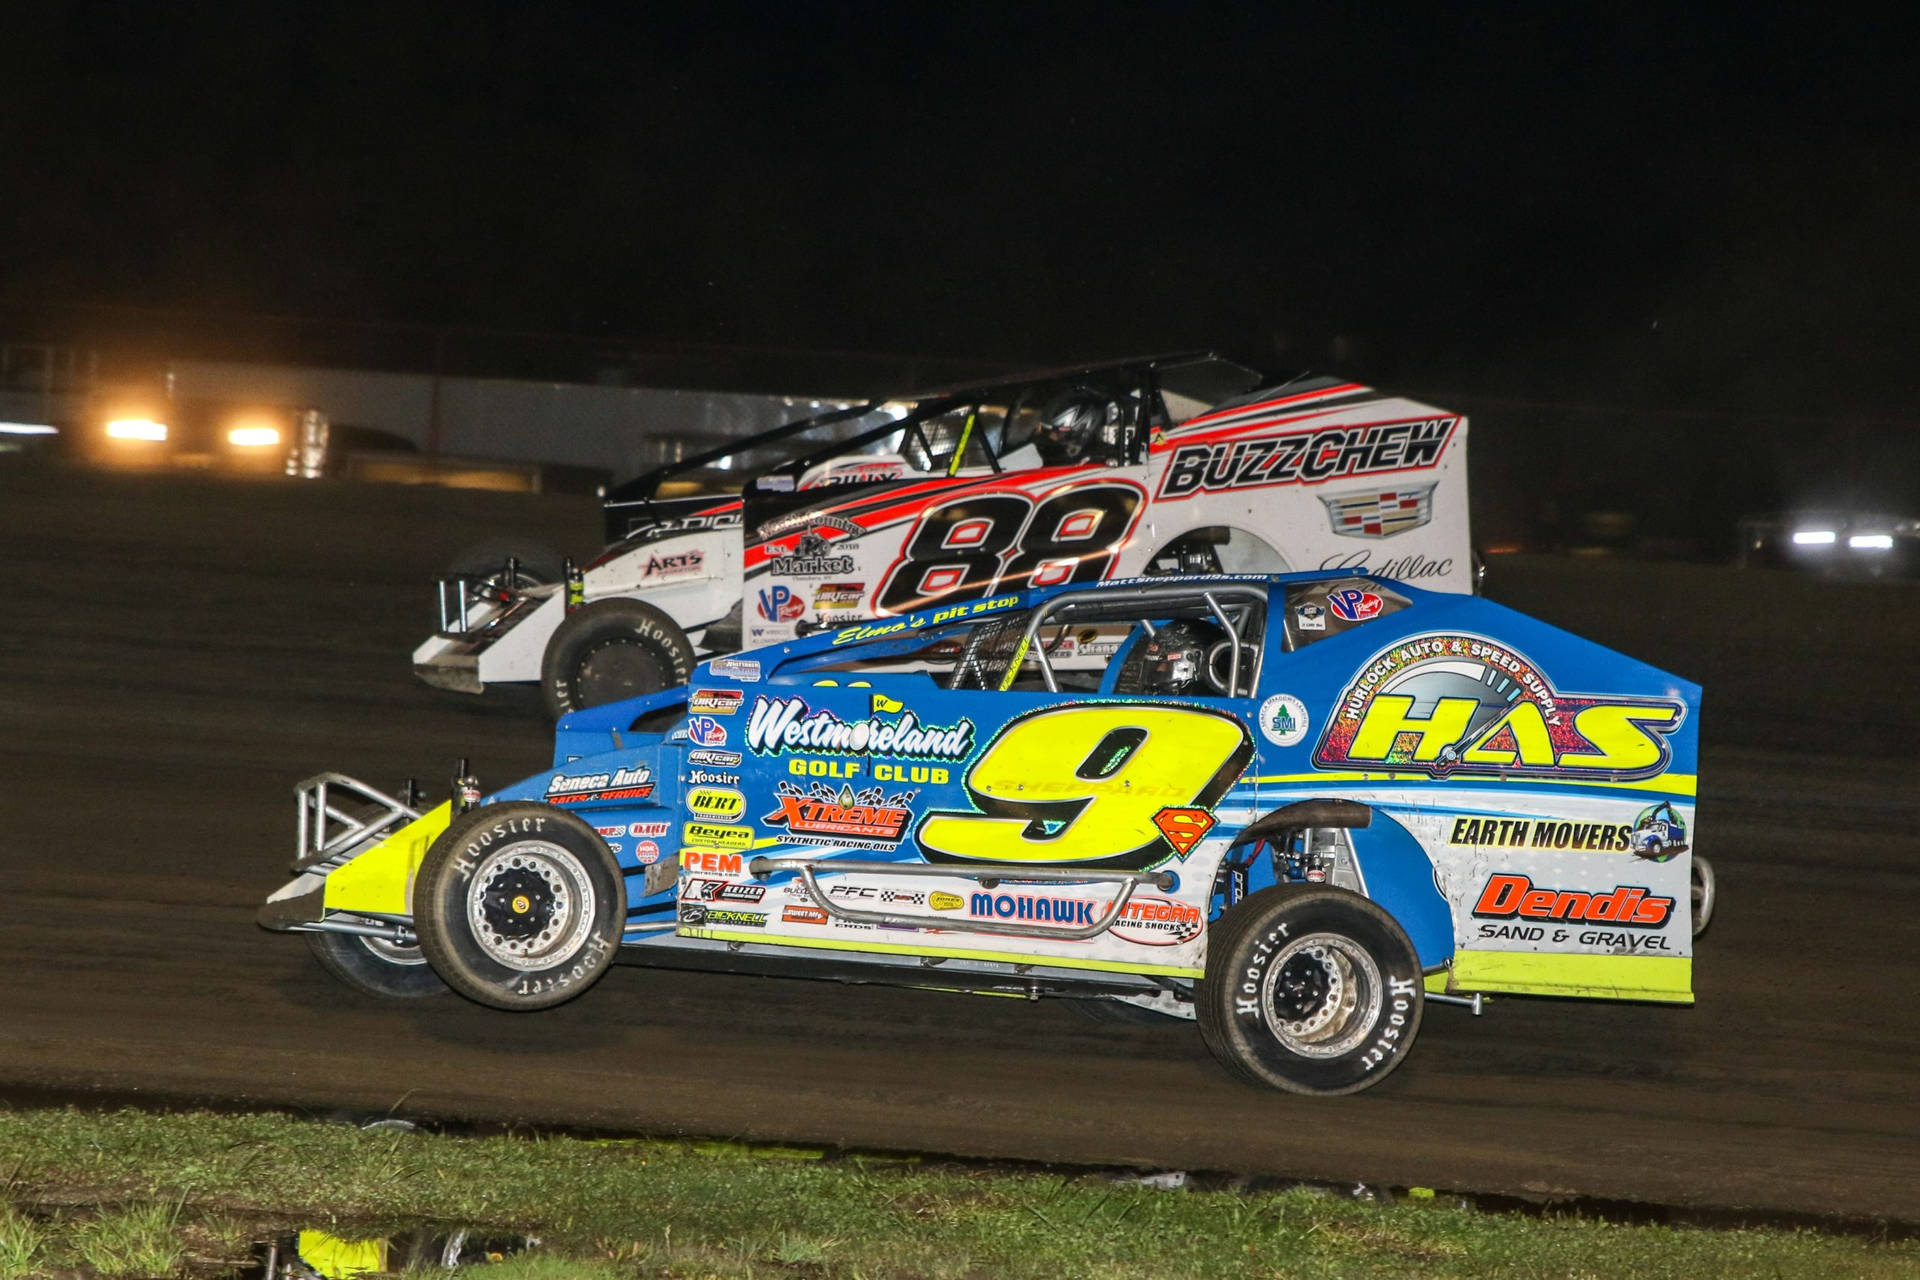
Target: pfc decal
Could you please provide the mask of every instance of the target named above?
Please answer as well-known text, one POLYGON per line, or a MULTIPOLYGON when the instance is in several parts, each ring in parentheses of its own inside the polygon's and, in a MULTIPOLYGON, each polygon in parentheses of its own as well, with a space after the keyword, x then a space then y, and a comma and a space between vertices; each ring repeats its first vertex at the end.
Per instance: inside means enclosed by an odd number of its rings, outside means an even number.
POLYGON ((803 616, 806 611, 806 604, 803 598, 783 584, 777 584, 760 590, 756 594, 756 613, 764 620, 774 622, 791 622, 803 616))
POLYGON ((689 751, 686 758, 690 765, 719 769, 733 769, 739 766, 742 758, 740 753, 736 752, 696 748, 689 751))
POLYGON ((1688 849, 1686 825, 1670 803, 1663 801, 1645 809, 1639 814, 1630 836, 1633 851, 1637 856, 1650 861, 1663 862, 1688 849))
POLYGON ((893 849, 903 837, 913 817, 909 805, 917 792, 910 790, 886 796, 881 787, 869 787, 857 793, 843 783, 838 792, 824 783, 815 782, 806 790, 784 780, 776 785, 778 808, 760 819, 770 829, 784 829, 787 842, 875 849, 893 849))
POLYGON ((653 794, 654 786, 651 770, 642 764, 612 771, 582 775, 555 774, 550 780, 545 795, 546 802, 554 804, 571 804, 602 800, 643 799, 653 794))
POLYGON ((743 849, 751 846, 754 839, 753 827, 738 825, 725 825, 709 822, 690 821, 685 824, 683 830, 683 841, 690 846, 701 846, 725 849, 743 849))
POLYGON ((1202 492, 1302 483, 1313 484, 1342 477, 1434 467, 1459 421, 1455 416, 1422 420, 1346 427, 1315 428, 1238 441, 1178 445, 1160 486, 1159 498, 1180 499, 1202 492))
POLYGON ((1313 763, 1324 768, 1379 768, 1423 772, 1431 776, 1547 776, 1619 781, 1651 777, 1665 771, 1671 755, 1667 737, 1680 727, 1685 705, 1673 700, 1559 693, 1527 658, 1496 642, 1463 634, 1430 634, 1399 642, 1370 659, 1344 691, 1316 749, 1313 763))
POLYGON ((757 694, 747 726, 747 746, 756 754, 776 754, 787 751, 815 754, 856 755, 883 754, 918 759, 956 761, 965 758, 973 745, 974 723, 964 717, 951 726, 919 725, 912 711, 902 711, 897 721, 883 721, 877 716, 849 723, 829 709, 812 711, 802 697, 772 698, 757 694))
POLYGON ((1552 819, 1524 819, 1456 817, 1447 840, 1450 845, 1555 850, 1588 850, 1604 852, 1627 852, 1631 846, 1632 828, 1624 824, 1552 819))
POLYGON ((761 679, 761 664, 757 659, 719 658, 711 661, 709 667, 712 674, 716 677, 735 680, 744 683, 755 683, 761 679))
POLYGON ((1476 918, 1571 923, 1608 924, 1637 929, 1663 928, 1671 917, 1676 901, 1670 897, 1653 896, 1646 886, 1620 886, 1608 891, 1595 892, 1538 888, 1526 874, 1496 873, 1489 878, 1471 912, 1476 918))
POLYGON ((743 691, 735 689, 695 689, 690 696, 687 709, 692 712, 705 712, 717 715, 732 715, 740 708, 744 697, 743 691))
POLYGON ((1199 937, 1204 927, 1203 916, 1196 906, 1151 894, 1132 897, 1124 906, 1110 931, 1117 937, 1143 945, 1166 946, 1182 944, 1199 937))
POLYGON ((1290 694, 1275 694, 1266 699, 1260 707, 1258 719, 1262 735, 1277 746, 1293 747, 1304 739, 1309 729, 1309 719, 1305 702, 1290 694))
POLYGON ((723 876, 738 876, 743 874, 743 857, 737 853, 727 853, 710 850, 684 850, 680 857, 680 864, 688 870, 723 876))
POLYGON ((1348 623, 1366 621, 1379 615, 1384 605, 1382 597, 1374 592, 1358 588, 1345 588, 1329 592, 1328 597, 1329 606, 1336 617, 1348 623))
POLYGON ((1369 489, 1319 496, 1327 510, 1332 532, 1342 537, 1384 538, 1428 524, 1432 518, 1433 496, 1437 481, 1395 489, 1369 489))
POLYGON ((709 715, 694 715, 688 719, 688 736, 690 741, 702 747, 715 747, 724 746, 728 741, 727 727, 717 719, 709 715))
POLYGON ((649 555, 640 575, 644 580, 699 573, 703 564, 703 553, 695 549, 670 555, 649 555))
POLYGON ((729 787, 699 786, 691 789, 686 801, 687 811, 701 817, 720 822, 734 822, 744 815, 746 804, 744 795, 739 791, 729 787))
POLYGON ((786 905, 781 912, 781 921, 785 923, 815 925, 824 925, 829 923, 830 918, 827 912, 818 906, 804 905, 786 905))

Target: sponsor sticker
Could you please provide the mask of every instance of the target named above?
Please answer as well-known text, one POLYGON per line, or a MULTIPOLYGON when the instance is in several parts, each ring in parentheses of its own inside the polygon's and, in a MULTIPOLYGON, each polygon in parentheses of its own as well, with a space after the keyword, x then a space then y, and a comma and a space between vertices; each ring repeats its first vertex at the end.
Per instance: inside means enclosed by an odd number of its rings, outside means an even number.
POLYGON ((643 799, 651 796, 654 790, 653 776, 648 765, 640 765, 587 774, 555 774, 549 781, 544 797, 551 804, 568 804, 621 799, 643 799))
POLYGON ((723 849, 742 849, 751 847, 755 837, 754 830, 751 826, 722 824, 712 822, 690 821, 683 826, 683 841, 688 845, 708 846, 723 849))
POLYGON ((1314 484, 1341 477, 1435 467, 1459 420, 1456 416, 1352 426, 1318 427, 1243 440, 1177 445, 1157 495, 1164 499, 1182 499, 1199 493, 1292 484, 1314 484))
POLYGON ((1646 886, 1618 886, 1610 890, 1592 891, 1540 888, 1525 874, 1499 873, 1490 876, 1472 910, 1474 917, 1485 919, 1512 919, 1543 922, 1609 924, 1635 929, 1655 929, 1663 927, 1671 917, 1676 899, 1653 895, 1646 886))
POLYGON ((744 795, 739 791, 730 787, 698 786, 689 792, 686 803, 688 811, 700 817, 720 822, 734 822, 744 814, 746 803, 744 795))
POLYGON ((1153 822, 1179 857, 1185 858, 1215 824, 1213 816, 1205 809, 1189 807, 1164 807, 1154 815, 1153 822))
POLYGON ((1329 605, 1336 617, 1346 622, 1357 622, 1369 620, 1379 615, 1383 607, 1383 600, 1377 593, 1358 588, 1345 588, 1330 592, 1328 596, 1329 605))
POLYGON ((817 781, 806 789, 782 780, 777 789, 778 807, 759 820, 769 828, 783 828, 788 842, 883 849, 895 847, 903 837, 914 816, 909 805, 916 793, 912 790, 886 795, 880 787, 869 787, 857 793, 844 783, 838 790, 817 781))
POLYGON ((1189 904, 1153 895, 1138 895, 1127 902, 1110 930, 1114 935, 1127 941, 1150 946, 1171 946, 1191 941, 1200 936, 1205 924, 1199 908, 1189 904))
POLYGON ((1368 489, 1321 495, 1320 500, 1327 510, 1332 533, 1342 537, 1384 538, 1425 525, 1431 520, 1436 481, 1424 484, 1393 488, 1368 489))
POLYGON ((728 734, 726 726, 711 715, 694 715, 688 721, 688 739, 699 746, 708 747, 724 746, 728 741, 728 734))
POLYGON ((641 576, 643 580, 692 575, 701 571, 704 559, 703 553, 697 550, 689 550, 680 553, 667 555, 649 555, 642 569, 641 576))
POLYGON ((1259 726, 1264 737, 1276 745, 1286 747, 1297 745, 1305 738, 1309 729, 1308 713, 1303 700, 1288 694, 1274 694, 1262 703, 1259 713, 1259 726))
POLYGON ((759 660, 735 658, 718 658, 709 662, 709 670, 716 677, 736 680, 742 683, 755 683, 761 679, 762 668, 759 660))
POLYGON ((1295 610, 1296 627, 1302 631, 1325 631, 1327 627, 1324 607, 1317 603, 1304 603, 1297 606, 1295 610))
POLYGON ((661 854, 661 849, 657 842, 651 839, 643 839, 636 842, 634 846, 634 851, 637 862, 643 865, 650 865, 657 862, 661 854))
POLYGON ((748 883, 737 883, 723 880, 697 879, 689 882, 682 892, 682 899, 708 901, 759 903, 767 892, 765 886, 748 883))
POLYGON ((645 821, 628 824, 626 835, 633 836, 655 838, 661 837, 667 834, 671 824, 666 821, 645 821))
POLYGON ((1447 843, 1458 846, 1613 852, 1627 852, 1633 849, 1634 828, 1625 824, 1548 818, 1538 819, 1459 816, 1454 819, 1447 843))
POLYGON ((960 910, 966 905, 965 900, 958 895, 952 893, 935 891, 928 896, 928 904, 933 910, 940 911, 960 910))
POLYGON ((809 905, 787 905, 782 909, 781 918, 783 923, 814 925, 824 925, 830 922, 829 914, 821 907, 809 905))
POLYGON ((691 849, 683 851, 680 857, 680 864, 688 870, 723 876, 738 876, 744 874, 744 861, 741 855, 734 853, 726 853, 708 849, 691 849))
POLYGON ((690 711, 710 713, 714 715, 731 715, 737 712, 741 705, 744 697, 743 691, 736 689, 698 689, 691 692, 688 705, 690 711))
POLYGON ((721 769, 733 769, 740 765, 742 757, 738 752, 698 748, 688 751, 687 759, 690 765, 721 769))
POLYGON ((806 614, 805 600, 785 585, 777 584, 758 591, 756 597, 756 611, 759 617, 767 621, 781 623, 794 621, 806 614))
POLYGON ((747 747, 756 754, 770 755, 786 752, 856 756, 879 754, 927 760, 957 761, 966 758, 973 744, 974 722, 964 717, 949 725, 921 725, 912 710, 899 711, 899 720, 881 720, 877 715, 854 721, 843 720, 830 709, 812 710, 802 697, 771 698, 757 694, 747 726, 747 747))
POLYGON ((761 928, 765 926, 767 918, 765 912, 754 912, 728 908, 706 907, 704 914, 704 923, 709 927, 730 927, 761 928))

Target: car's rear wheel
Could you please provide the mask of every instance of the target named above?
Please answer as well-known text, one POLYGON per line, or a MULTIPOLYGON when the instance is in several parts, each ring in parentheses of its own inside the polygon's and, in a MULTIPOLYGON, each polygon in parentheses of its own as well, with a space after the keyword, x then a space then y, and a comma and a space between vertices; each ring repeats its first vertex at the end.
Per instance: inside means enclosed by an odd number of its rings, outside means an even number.
POLYGON ((1209 934, 1207 972, 1196 988, 1196 1016, 1206 1045, 1231 1071, 1250 1082, 1301 1094, 1339 1095, 1371 1087, 1397 1067, 1415 1038, 1423 1010, 1422 976, 1416 951, 1402 929, 1382 908, 1355 893, 1329 887, 1282 885, 1253 894, 1222 917, 1209 934))
POLYGON ((423 953, 450 987, 475 1001, 502 1009, 527 1010, 551 1007, 577 996, 603 974, 618 947, 625 918, 624 879, 612 853, 591 827, 573 815, 539 803, 508 803, 480 807, 458 817, 429 849, 413 889, 415 924, 423 953))
POLYGON ((568 713, 685 684, 691 676, 696 656, 683 630, 662 611, 642 601, 616 597, 588 604, 567 616, 548 643, 543 661, 542 686, 548 710, 556 719, 568 713))
POLYGON ((309 946, 319 965, 336 979, 361 993, 378 997, 408 999, 442 994, 449 989, 428 963, 420 948, 363 936, 329 931, 306 934, 309 946))
POLYGON ((1696 854, 1690 860, 1691 934, 1696 938, 1702 935, 1710 924, 1716 903, 1716 883, 1713 869, 1710 862, 1696 854))

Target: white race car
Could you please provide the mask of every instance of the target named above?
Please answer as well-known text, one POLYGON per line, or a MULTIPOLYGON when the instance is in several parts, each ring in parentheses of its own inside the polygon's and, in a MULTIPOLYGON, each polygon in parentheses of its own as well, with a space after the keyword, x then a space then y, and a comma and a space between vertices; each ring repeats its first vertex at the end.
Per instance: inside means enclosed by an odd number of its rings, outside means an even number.
POLYGON ((1067 369, 835 410, 696 455, 618 486, 607 499, 610 545, 570 584, 516 561, 440 579, 441 628, 414 651, 415 673, 434 686, 477 694, 489 684, 540 680, 549 710, 557 714, 685 683, 698 656, 779 642, 821 627, 888 619, 944 601, 958 604, 1017 589, 1156 573, 1347 569, 1467 593, 1476 582, 1468 525, 1465 417, 1335 378, 1303 377, 1273 387, 1252 371, 1210 354, 1186 354, 1067 369))

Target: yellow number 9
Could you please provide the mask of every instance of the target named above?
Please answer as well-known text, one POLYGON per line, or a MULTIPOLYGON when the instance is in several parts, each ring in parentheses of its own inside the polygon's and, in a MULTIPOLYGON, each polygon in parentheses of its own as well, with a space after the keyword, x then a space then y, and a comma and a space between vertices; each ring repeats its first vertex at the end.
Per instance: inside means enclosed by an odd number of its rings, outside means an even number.
POLYGON ((1253 754, 1252 736, 1240 721, 1219 710, 1140 703, 1042 709, 1014 719, 995 736, 965 776, 964 783, 979 812, 936 811, 925 818, 915 836, 927 860, 1070 864, 1141 870, 1175 853, 1153 818, 1165 807, 1212 808, 1239 778, 1253 754))

